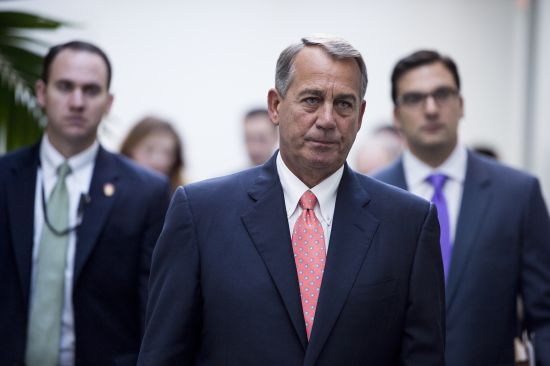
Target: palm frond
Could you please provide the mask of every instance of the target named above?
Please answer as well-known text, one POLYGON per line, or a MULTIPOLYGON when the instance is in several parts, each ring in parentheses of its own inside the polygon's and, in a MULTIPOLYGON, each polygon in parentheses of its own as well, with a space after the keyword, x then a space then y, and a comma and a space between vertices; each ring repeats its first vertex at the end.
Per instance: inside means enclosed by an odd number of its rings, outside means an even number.
POLYGON ((39 136, 46 121, 44 114, 37 101, 33 90, 35 83, 39 79, 42 65, 43 55, 49 45, 45 42, 27 34, 30 29, 35 35, 37 30, 54 30, 68 23, 44 17, 34 14, 15 11, 0 11, 0 104, 2 108, 0 115, 0 153, 4 150, 10 150, 34 140, 39 136))

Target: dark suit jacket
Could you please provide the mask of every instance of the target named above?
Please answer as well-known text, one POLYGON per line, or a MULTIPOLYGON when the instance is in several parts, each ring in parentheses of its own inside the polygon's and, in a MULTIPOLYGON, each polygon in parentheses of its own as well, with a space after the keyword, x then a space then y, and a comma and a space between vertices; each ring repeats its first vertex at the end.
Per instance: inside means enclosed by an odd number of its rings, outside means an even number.
MULTIPOLYGON (((73 298, 76 342, 76 365, 109 365, 135 363, 141 338, 151 253, 160 232, 169 199, 169 187, 166 180, 137 166, 125 158, 110 153, 100 147, 97 156, 89 193, 91 201, 85 209, 82 224, 78 229, 74 269, 73 298), (116 189, 110 198, 103 193, 104 183, 112 183, 116 189)), ((25 350, 31 276, 36 175, 39 159, 39 146, 35 145, 9 154, 0 159, 0 281, 2 292, 0 309, 0 365, 22 364, 25 350)))
MULTIPOLYGON (((516 333, 516 295, 521 292, 525 305, 527 327, 536 333, 535 348, 540 365, 550 366, 550 221, 537 179, 531 176, 469 152, 463 193, 457 225, 450 270, 446 290, 447 327, 446 366, 467 366, 514 365, 513 339, 516 333)), ((402 161, 398 160, 395 164, 377 175, 379 180, 407 189, 402 161)))
POLYGON ((439 234, 436 212, 432 205, 405 192, 357 174, 346 166, 338 191, 328 255, 311 340, 307 340, 283 194, 274 157, 264 165, 233 175, 186 186, 175 193, 163 229, 153 256, 146 330, 138 364, 142 366, 183 365, 272 365, 276 366, 313 365, 443 365, 444 302, 442 265, 438 242, 439 234))

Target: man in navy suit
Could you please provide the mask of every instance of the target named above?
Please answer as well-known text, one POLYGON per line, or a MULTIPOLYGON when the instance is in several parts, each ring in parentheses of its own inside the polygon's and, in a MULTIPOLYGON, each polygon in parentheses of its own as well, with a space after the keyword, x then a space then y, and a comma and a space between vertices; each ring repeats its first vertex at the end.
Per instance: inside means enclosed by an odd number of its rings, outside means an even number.
POLYGON ((284 49, 277 62, 276 87, 268 92, 268 106, 271 119, 280 129, 280 150, 264 165, 229 176, 192 184, 176 192, 153 256, 145 333, 138 362, 139 366, 186 365, 443 365, 444 339, 444 299, 442 266, 438 243, 439 234, 435 208, 426 201, 356 173, 344 163, 363 120, 367 79, 366 68, 360 53, 343 39, 314 35, 284 49))
POLYGON ((111 66, 104 52, 92 44, 74 41, 51 48, 44 60, 43 76, 36 84, 37 100, 44 107, 48 120, 44 135, 38 144, 8 154, 0 159, 0 283, 3 291, 0 306, 0 365, 63 365, 135 365, 143 328, 147 283, 152 250, 162 227, 164 214, 169 202, 169 186, 166 179, 143 169, 126 159, 103 149, 97 140, 97 128, 104 115, 109 111, 113 98, 109 91, 111 66))
POLYGON ((408 143, 408 149, 397 162, 375 176, 380 180, 408 190, 428 199, 434 196, 434 201, 444 199, 445 207, 438 207, 442 235, 441 239, 442 251, 446 272, 446 366, 514 365, 514 339, 517 323, 516 297, 521 294, 524 306, 526 329, 533 334, 537 365, 550 366, 550 221, 537 179, 525 173, 505 166, 469 151, 458 142, 458 126, 463 113, 463 99, 460 93, 460 80, 456 64, 449 58, 433 51, 418 51, 400 60, 395 67, 392 76, 392 92, 395 122, 408 143), (441 179, 441 195, 436 197, 438 188, 430 183, 437 174, 441 179))

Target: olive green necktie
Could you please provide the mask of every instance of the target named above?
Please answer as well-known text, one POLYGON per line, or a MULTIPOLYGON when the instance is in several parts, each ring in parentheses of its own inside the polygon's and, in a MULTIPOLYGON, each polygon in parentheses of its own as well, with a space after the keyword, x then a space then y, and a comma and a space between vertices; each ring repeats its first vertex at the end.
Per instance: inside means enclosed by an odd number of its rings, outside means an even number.
POLYGON ((61 328, 61 320, 64 296, 64 274, 69 234, 59 235, 53 232, 47 224, 47 220, 55 230, 62 231, 69 226, 69 196, 65 180, 71 169, 66 161, 57 168, 57 181, 49 198, 45 215, 43 227, 35 273, 34 289, 31 294, 25 362, 27 366, 56 366, 59 362, 59 355, 61 328))

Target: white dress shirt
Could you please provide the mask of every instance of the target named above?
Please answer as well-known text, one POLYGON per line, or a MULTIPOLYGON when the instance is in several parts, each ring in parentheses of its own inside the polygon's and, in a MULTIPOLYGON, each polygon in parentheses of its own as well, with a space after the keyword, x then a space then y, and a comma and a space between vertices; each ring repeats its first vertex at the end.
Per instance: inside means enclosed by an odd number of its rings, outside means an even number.
POLYGON ((443 190, 447 205, 449 217, 449 228, 451 245, 454 244, 455 233, 462 196, 467 163, 467 150, 464 146, 457 144, 450 156, 438 167, 434 169, 420 160, 409 151, 405 151, 403 157, 403 162, 405 177, 409 191, 425 199, 430 200, 434 193, 434 188, 426 179, 431 174, 438 173, 445 174, 447 177, 443 190))
MULTIPOLYGON (((44 223, 44 214, 42 204, 42 189, 44 189, 45 196, 47 201, 57 181, 57 167, 66 160, 53 146, 45 133, 40 146, 40 166, 37 173, 35 196, 34 226, 31 295, 33 294, 41 235, 44 223)), ((65 273, 64 302, 62 316, 60 351, 60 366, 74 366, 75 339, 73 307, 72 300, 74 263, 76 248, 76 232, 72 231, 69 235, 65 273)), ((69 195, 69 227, 75 226, 81 218, 77 217, 78 206, 82 195, 88 193, 99 145, 97 141, 84 151, 68 159, 68 163, 71 168, 71 172, 66 178, 66 184, 69 195)))
POLYGON ((321 224, 326 237, 325 247, 328 252, 331 231, 338 187, 343 174, 344 166, 340 167, 337 171, 312 188, 308 188, 302 181, 291 172, 284 162, 279 152, 276 160, 277 168, 284 195, 290 234, 292 237, 292 231, 296 222, 302 211, 299 205, 299 200, 304 193, 309 190, 317 197, 317 202, 314 208, 314 212, 321 224))

